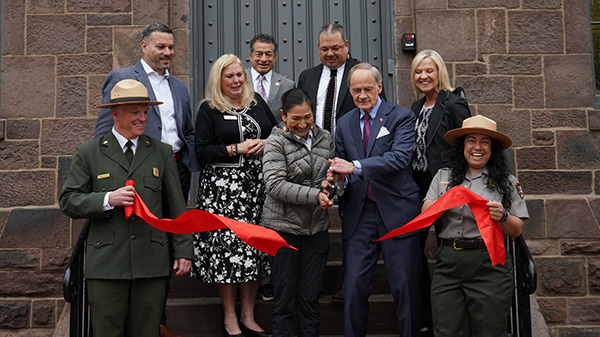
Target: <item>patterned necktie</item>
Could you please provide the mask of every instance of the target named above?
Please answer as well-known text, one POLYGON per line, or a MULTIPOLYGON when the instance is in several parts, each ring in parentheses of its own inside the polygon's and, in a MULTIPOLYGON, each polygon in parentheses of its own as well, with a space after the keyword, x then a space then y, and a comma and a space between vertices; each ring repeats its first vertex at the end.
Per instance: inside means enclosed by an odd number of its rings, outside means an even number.
POLYGON ((335 91, 336 83, 336 79, 337 69, 330 69, 331 73, 330 80, 327 87, 326 95, 323 113, 323 128, 331 132, 332 130, 332 122, 335 109, 334 104, 335 91))
POLYGON ((125 156, 127 159, 130 166, 133 159, 134 154, 132 149, 133 143, 131 140, 128 140, 125 146, 126 146, 126 151, 124 152, 125 156))
MULTIPOLYGON (((368 144, 372 126, 370 122, 371 117, 369 113, 368 112, 364 114, 363 139, 363 145, 365 153, 366 157, 368 144)), ((371 187, 370 183, 368 183, 367 188, 367 197, 373 201, 375 201, 375 200, 371 187)))
POLYGON ((258 92, 260 95, 265 101, 266 103, 267 99, 267 94, 264 85, 265 76, 261 74, 261 75, 258 76, 258 92))

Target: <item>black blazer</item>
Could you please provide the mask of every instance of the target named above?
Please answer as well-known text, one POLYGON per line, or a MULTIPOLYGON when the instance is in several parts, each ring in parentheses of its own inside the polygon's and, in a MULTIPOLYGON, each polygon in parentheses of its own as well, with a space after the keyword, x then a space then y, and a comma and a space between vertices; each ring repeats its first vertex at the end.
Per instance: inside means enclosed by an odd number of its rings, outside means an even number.
MULTIPOLYGON (((198 111, 195 130, 195 149, 198 160, 202 163, 213 164, 222 164, 228 166, 236 166, 240 165, 242 156, 236 156, 230 157, 225 146, 231 144, 244 142, 243 132, 236 116, 211 108, 207 102, 203 102, 198 111)), ((256 105, 252 105, 246 113, 256 121, 259 131, 259 139, 267 139, 272 129, 277 123, 267 104, 259 94, 255 93, 256 105)))
MULTIPOLYGON (((336 108, 336 123, 342 115, 355 108, 356 107, 350 94, 347 80, 350 69, 361 62, 351 57, 346 62, 338 96, 336 108)), ((297 82, 297 87, 306 91, 316 105, 318 87, 324 65, 320 64, 317 66, 304 70, 300 75, 297 82)))
MULTIPOLYGON (((468 104, 465 99, 447 91, 440 91, 433 109, 426 134, 426 155, 431 176, 434 176, 440 168, 449 166, 452 153, 452 146, 444 140, 444 136, 447 131, 461 127, 463 120, 471 116, 468 104)), ((423 97, 413 103, 411 108, 417 118, 427 98, 423 97)))

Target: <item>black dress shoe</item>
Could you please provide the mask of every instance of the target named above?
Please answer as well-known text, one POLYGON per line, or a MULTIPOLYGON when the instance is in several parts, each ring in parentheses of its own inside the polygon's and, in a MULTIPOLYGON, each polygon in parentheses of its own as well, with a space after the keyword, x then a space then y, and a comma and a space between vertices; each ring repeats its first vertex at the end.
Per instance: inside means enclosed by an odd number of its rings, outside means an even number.
POLYGON ((247 327, 240 321, 239 324, 240 328, 245 336, 248 337, 272 337, 272 334, 265 331, 256 331, 252 330, 247 327))
POLYGON ((227 330, 223 324, 223 336, 226 337, 247 337, 242 333, 233 335, 229 334, 227 330))

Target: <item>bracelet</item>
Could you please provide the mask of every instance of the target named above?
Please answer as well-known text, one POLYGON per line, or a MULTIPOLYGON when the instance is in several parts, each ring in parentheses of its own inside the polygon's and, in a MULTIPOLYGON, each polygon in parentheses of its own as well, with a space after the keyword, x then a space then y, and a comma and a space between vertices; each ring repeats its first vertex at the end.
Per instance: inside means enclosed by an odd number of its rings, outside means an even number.
POLYGON ((500 223, 502 223, 506 221, 508 217, 508 213, 506 209, 505 208, 502 216, 498 221, 500 223))
POLYGON ((237 154, 236 152, 233 144, 226 146, 228 154, 230 157, 235 155, 237 154))
POLYGON ((233 144, 235 145, 235 150, 234 155, 238 155, 238 144, 237 143, 233 144))

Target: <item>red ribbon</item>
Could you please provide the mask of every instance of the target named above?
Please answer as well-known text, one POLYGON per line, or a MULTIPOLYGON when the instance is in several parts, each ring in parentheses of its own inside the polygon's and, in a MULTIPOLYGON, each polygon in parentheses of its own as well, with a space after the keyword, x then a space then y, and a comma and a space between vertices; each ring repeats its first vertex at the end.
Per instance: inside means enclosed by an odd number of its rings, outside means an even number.
MULTIPOLYGON (((214 214, 199 209, 188 210, 175 219, 159 219, 153 214, 149 210, 139 195, 135 192, 134 206, 125 206, 125 217, 128 218, 128 214, 134 213, 149 224, 158 229, 168 232, 178 234, 187 234, 227 228, 233 231, 238 237, 249 245, 261 251, 270 255, 275 256, 279 248, 286 247, 296 250, 296 248, 288 244, 278 233, 271 229, 261 226, 255 225, 214 214)), ((133 186, 133 181, 128 180, 126 185, 133 186)))
POLYGON ((496 221, 491 219, 489 209, 486 205, 489 201, 485 199, 463 186, 455 186, 445 193, 426 210, 414 219, 402 227, 393 230, 376 241, 378 241, 404 234, 420 229, 428 227, 434 222, 440 213, 449 209, 467 204, 473 213, 479 230, 489 253, 492 265, 505 264, 505 250, 502 230, 496 221))

